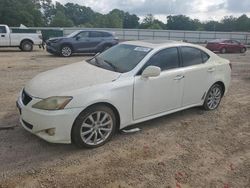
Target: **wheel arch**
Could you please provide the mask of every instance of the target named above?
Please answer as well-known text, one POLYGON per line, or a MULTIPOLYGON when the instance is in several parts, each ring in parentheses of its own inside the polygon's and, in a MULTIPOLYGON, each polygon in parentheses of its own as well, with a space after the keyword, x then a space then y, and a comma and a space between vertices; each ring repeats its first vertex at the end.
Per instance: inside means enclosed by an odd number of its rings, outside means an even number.
POLYGON ((222 96, 224 96, 225 90, 226 88, 224 82, 220 81, 218 81, 213 84, 212 85, 210 88, 214 85, 217 84, 221 86, 222 88, 222 92, 223 90, 222 96))
POLYGON ((26 39, 22 39, 20 43, 20 46, 22 46, 22 43, 26 41, 31 42, 33 46, 34 43, 31 39, 25 38, 26 39))
POLYGON ((67 46, 71 47, 73 53, 75 51, 73 45, 72 44, 68 42, 65 42, 60 45, 60 49, 58 50, 61 50, 63 46, 67 46))
POLYGON ((83 112, 92 107, 95 106, 101 105, 109 107, 115 114, 116 118, 117 118, 116 121, 117 125, 116 129, 119 130, 120 128, 120 122, 121 124, 120 118, 120 114, 118 110, 113 104, 106 102, 99 102, 92 104, 88 106, 79 113, 78 115, 75 119, 71 128, 71 142, 73 141, 72 138, 72 134, 73 126, 74 126, 77 119, 83 112))

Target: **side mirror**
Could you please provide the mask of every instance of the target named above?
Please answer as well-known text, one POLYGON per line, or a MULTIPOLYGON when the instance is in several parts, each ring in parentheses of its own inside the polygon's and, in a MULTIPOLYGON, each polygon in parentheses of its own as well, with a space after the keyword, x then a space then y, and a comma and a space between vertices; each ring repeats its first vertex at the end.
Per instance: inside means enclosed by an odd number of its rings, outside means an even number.
POLYGON ((81 37, 80 36, 76 36, 76 40, 79 40, 81 37))
POLYGON ((151 77, 155 77, 159 76, 161 72, 161 68, 160 68, 156 66, 148 66, 142 73, 142 77, 146 78, 151 77))

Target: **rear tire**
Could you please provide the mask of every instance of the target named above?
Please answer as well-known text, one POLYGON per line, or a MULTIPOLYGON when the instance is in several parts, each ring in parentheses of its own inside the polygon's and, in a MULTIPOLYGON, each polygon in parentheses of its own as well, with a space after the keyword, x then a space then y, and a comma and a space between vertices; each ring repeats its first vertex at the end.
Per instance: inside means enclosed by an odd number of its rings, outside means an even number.
POLYGON ((214 84, 209 90, 207 93, 206 97, 204 101, 203 108, 208 111, 217 109, 220 103, 223 96, 223 91, 222 86, 218 84, 214 84))
POLYGON ((71 135, 73 143, 77 145, 78 147, 95 148, 103 145, 111 139, 115 132, 117 124, 115 113, 114 114, 113 110, 106 106, 102 105, 97 105, 89 108, 83 111, 77 118, 73 126, 71 135))
POLYGON ((23 41, 21 44, 20 49, 25 52, 29 52, 33 50, 33 43, 29 41, 23 41))
POLYGON ((246 48, 241 48, 240 53, 245 53, 246 52, 246 48))
POLYGON ((219 51, 223 54, 225 54, 227 52, 226 48, 223 48, 219 51))

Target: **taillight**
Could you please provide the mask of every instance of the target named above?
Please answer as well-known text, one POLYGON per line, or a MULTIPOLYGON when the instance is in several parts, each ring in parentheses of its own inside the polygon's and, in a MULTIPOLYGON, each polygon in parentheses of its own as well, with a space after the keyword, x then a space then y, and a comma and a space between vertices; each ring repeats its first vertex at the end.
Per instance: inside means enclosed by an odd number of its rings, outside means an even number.
POLYGON ((232 63, 230 61, 229 65, 232 71, 232 63))

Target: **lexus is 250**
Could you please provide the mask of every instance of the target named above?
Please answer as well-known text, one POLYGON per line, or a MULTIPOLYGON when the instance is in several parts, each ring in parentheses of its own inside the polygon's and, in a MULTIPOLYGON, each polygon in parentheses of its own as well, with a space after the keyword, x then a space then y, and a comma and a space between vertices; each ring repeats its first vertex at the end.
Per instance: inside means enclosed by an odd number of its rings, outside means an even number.
POLYGON ((205 110, 213 110, 218 107, 222 98, 226 93, 230 84, 231 74, 231 65, 229 61, 220 57, 203 47, 187 43, 171 41, 131 41, 121 43, 94 57, 88 60, 68 65, 39 74, 27 83, 20 93, 17 103, 20 113, 20 120, 23 127, 28 131, 49 142, 56 143, 74 143, 77 145, 91 148, 100 146, 109 141, 116 131, 131 125, 192 107, 197 106, 203 106, 205 110))

